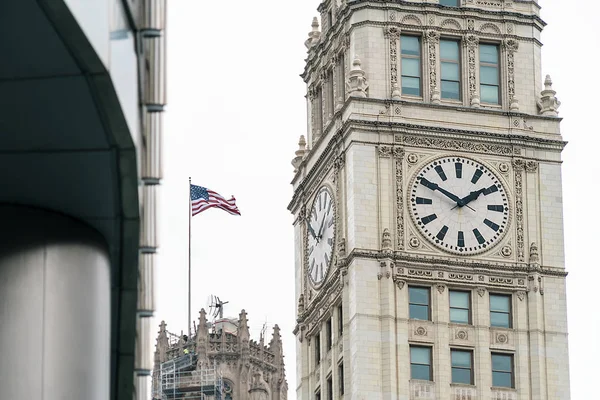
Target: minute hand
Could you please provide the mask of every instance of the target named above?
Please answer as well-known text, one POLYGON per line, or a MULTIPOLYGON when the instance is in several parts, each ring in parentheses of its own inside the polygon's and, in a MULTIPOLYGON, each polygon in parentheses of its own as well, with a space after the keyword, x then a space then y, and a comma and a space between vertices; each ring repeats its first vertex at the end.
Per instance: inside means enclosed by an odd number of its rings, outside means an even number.
POLYGON ((431 182, 424 178, 421 178, 421 184, 422 184, 432 190, 437 190, 458 204, 461 200, 459 197, 444 189, 435 183, 431 182))

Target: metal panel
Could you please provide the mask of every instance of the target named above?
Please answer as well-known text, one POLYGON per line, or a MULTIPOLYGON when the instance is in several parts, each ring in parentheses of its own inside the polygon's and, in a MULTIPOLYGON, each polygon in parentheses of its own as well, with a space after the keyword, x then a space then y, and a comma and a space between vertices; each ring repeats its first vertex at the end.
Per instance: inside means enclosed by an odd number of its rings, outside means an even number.
POLYGON ((139 276, 138 307, 138 314, 145 315, 152 315, 155 309, 155 284, 154 284, 156 256, 152 253, 145 253, 140 255, 139 276))
POLYGON ((146 0, 144 6, 144 13, 143 17, 144 19, 140 28, 144 33, 146 35, 151 32, 163 30, 165 28, 166 16, 166 7, 165 0, 146 0))
POLYGON ((142 37, 145 59, 145 84, 144 102, 150 111, 161 111, 166 103, 166 82, 165 77, 166 73, 165 52, 165 38, 163 34, 162 36, 142 37))
POLYGON ((157 231, 157 190, 158 186, 154 185, 147 185, 143 187, 143 211, 141 229, 140 235, 141 239, 140 247, 142 248, 142 252, 155 252, 158 246, 157 231))

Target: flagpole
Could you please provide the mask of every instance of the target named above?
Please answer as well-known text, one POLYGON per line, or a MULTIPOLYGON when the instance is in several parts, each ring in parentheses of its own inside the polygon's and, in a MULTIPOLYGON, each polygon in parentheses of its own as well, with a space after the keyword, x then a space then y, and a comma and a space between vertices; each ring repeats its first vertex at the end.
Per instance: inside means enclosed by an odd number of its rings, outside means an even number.
POLYGON ((188 337, 191 341, 191 218, 192 214, 191 197, 191 177, 189 177, 188 194, 189 209, 188 218, 188 337))

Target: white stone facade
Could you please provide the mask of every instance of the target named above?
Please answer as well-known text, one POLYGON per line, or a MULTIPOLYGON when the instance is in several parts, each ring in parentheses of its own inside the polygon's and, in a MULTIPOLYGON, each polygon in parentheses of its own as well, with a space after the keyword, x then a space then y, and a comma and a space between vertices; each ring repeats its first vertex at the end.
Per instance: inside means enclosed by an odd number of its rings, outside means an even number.
POLYGON ((558 105, 549 77, 542 86, 540 48, 541 21, 537 1, 462 0, 459 8, 439 6, 439 0, 381 2, 328 0, 320 5, 322 32, 315 20, 307 41, 308 55, 304 77, 308 88, 308 135, 295 158, 294 196, 288 208, 295 216, 297 327, 297 400, 477 399, 512 400, 530 399, 569 400, 569 381, 562 208, 561 153, 564 146, 559 128, 558 105), (427 162, 441 156, 470 157, 486 165, 506 188, 511 215, 507 230, 498 243, 476 255, 462 257, 437 249, 417 230, 409 209, 410 182, 427 162), (306 215, 319 188, 325 184, 336 189, 336 246, 325 284, 316 289, 306 277, 306 215), (440 38, 460 41, 460 100, 444 100, 440 95, 440 38), (420 96, 403 95, 400 38, 403 33, 420 37, 420 96), (499 50, 499 104, 488 104, 480 98, 480 43, 495 44, 499 50), (472 384, 452 383, 451 349, 472 351, 472 384), (411 379, 410 345, 431 348, 431 380, 411 379), (506 294, 510 300, 510 328, 491 327, 489 294, 506 294), (409 318, 409 287, 429 287, 429 321, 409 318), (450 290, 469 292, 469 324, 450 323, 449 298, 450 290), (512 356, 512 387, 493 387, 492 353, 512 356), (315 347, 318 336, 320 340, 319 360, 315 347))

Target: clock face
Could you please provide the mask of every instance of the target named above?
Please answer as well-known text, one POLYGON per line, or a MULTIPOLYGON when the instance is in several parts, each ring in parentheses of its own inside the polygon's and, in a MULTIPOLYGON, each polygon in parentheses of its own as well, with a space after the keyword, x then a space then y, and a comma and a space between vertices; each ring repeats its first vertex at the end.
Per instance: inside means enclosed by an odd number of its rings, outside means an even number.
POLYGON ((498 177, 484 165, 472 159, 464 157, 443 157, 430 162, 418 172, 410 188, 410 212, 420 232, 434 245, 446 251, 457 254, 474 254, 482 252, 494 246, 504 234, 509 223, 510 209, 506 191, 498 177))
POLYGON ((322 187, 315 198, 307 224, 307 233, 308 274, 312 282, 316 285, 321 284, 327 274, 332 259, 334 242, 335 228, 335 207, 333 199, 330 192, 326 187, 322 187))

